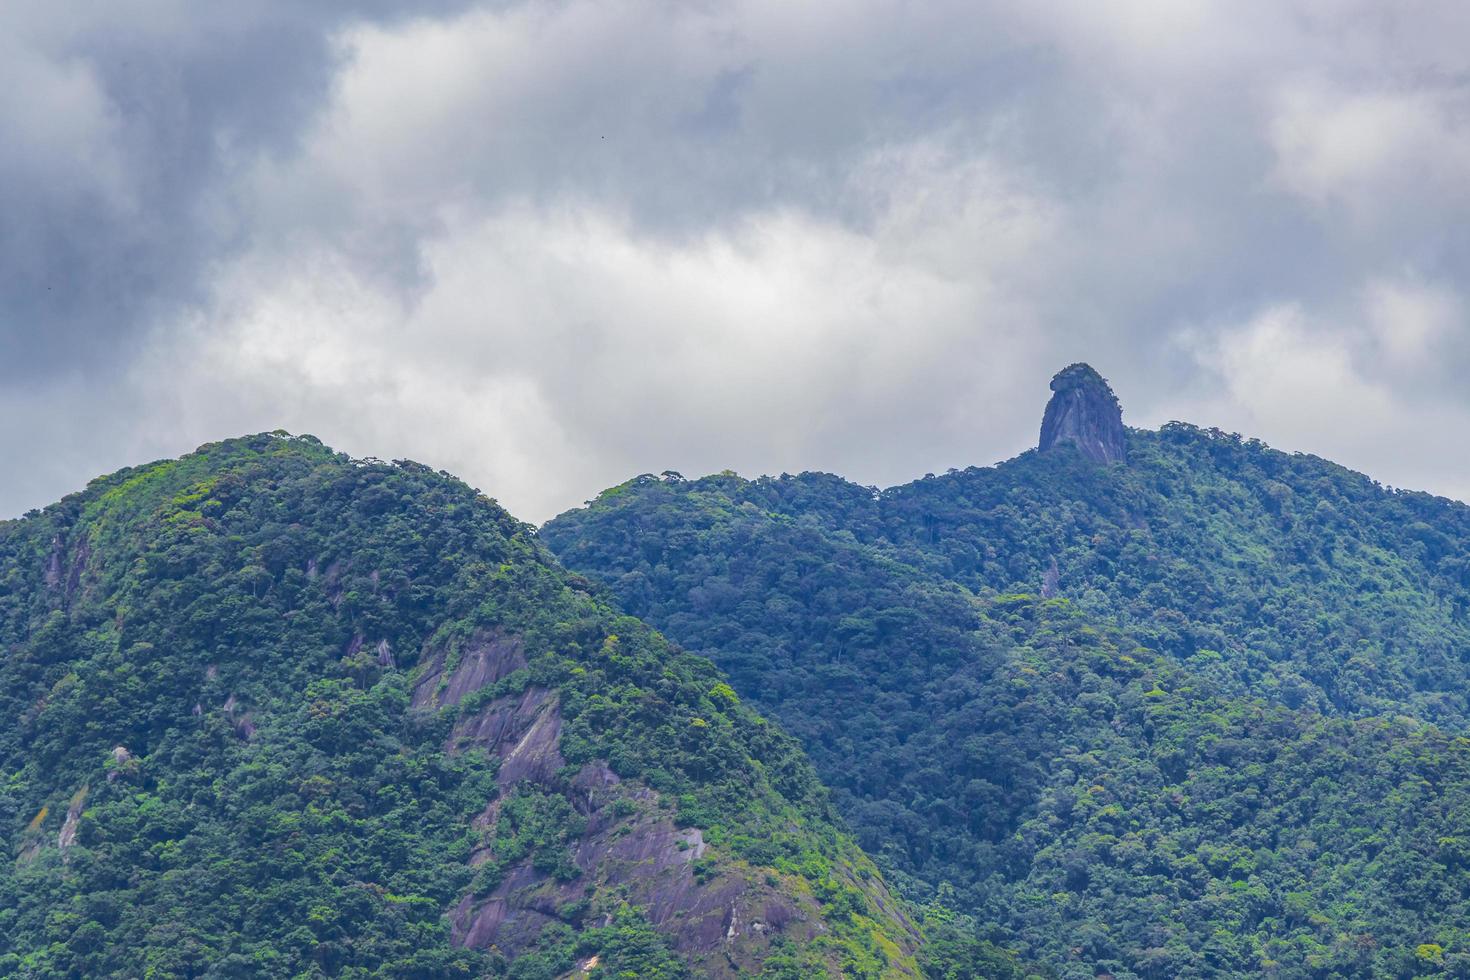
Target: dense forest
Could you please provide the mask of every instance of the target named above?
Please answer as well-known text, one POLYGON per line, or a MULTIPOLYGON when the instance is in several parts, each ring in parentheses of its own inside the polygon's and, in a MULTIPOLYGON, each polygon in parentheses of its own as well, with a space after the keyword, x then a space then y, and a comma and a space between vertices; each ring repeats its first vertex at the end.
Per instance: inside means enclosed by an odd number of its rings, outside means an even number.
MULTIPOLYGON (((561 570, 528 528, 461 482, 413 463, 347 459, 309 438, 271 434, 212 444, 187 457, 120 472, 0 530, 0 825, 9 858, 0 862, 0 977, 553 977, 918 976, 920 925, 834 820, 828 796, 796 743, 752 710, 708 661, 673 648, 652 630, 589 594, 590 584, 561 570)), ((924 968, 933 976, 971 976, 970 961, 1011 973, 1011 961, 935 910, 924 968)))
POLYGON ((273 433, 212 444, 187 457, 122 471, 0 530, 0 822, 11 859, 0 862, 0 977, 501 977, 519 980, 764 976, 982 980, 1279 976, 1293 978, 1470 976, 1470 507, 1389 488, 1330 463, 1178 422, 1153 432, 1096 424, 1092 370, 1068 369, 1047 450, 882 491, 829 476, 639 476, 535 531, 459 481, 408 461, 351 460, 310 438, 273 433))
POLYGON ((1282 453, 1235 435, 1174 423, 1157 432, 1128 430, 1126 462, 1094 462, 1069 444, 879 492, 823 473, 745 480, 728 473, 690 481, 673 473, 635 478, 549 524, 540 535, 569 567, 602 582, 623 606, 726 670, 735 689, 800 738, 862 845, 911 899, 979 921, 982 933, 1070 978, 1222 976, 1341 977, 1470 975, 1470 716, 1470 508, 1428 495, 1396 491, 1315 457, 1282 453))

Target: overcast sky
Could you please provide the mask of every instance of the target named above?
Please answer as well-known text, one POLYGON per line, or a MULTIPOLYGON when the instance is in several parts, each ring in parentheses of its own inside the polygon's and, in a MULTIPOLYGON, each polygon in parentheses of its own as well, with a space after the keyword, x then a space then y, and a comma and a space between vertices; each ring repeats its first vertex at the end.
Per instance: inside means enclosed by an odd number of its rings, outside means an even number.
POLYGON ((1069 2, 574 0, 330 4, 5 1, 0 22, 0 518, 52 501, 102 473, 233 435, 284 427, 360 456, 408 457, 455 472, 536 523, 640 472, 831 470, 872 485, 1010 457, 1034 443, 1052 372, 1084 359, 1110 378, 1132 426, 1184 418, 1333 458, 1386 482, 1470 499, 1470 5, 1460 1, 1069 2))

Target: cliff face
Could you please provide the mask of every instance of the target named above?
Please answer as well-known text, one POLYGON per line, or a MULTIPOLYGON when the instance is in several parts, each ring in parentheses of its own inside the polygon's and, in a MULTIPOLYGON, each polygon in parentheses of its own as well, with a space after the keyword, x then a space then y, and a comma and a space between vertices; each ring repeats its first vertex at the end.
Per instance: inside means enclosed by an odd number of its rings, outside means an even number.
POLYGON ((1040 435, 1039 450, 1046 451, 1061 443, 1073 443, 1086 458, 1098 463, 1126 462, 1126 441, 1119 402, 1107 382, 1091 366, 1077 362, 1060 371, 1049 384, 1053 394, 1045 409, 1040 435))

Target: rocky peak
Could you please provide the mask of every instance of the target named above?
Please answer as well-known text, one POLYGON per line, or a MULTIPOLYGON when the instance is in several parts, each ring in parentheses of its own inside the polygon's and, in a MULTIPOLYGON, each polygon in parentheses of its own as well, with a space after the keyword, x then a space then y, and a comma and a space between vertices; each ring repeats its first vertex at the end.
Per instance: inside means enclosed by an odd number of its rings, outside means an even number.
POLYGON ((1059 444, 1070 442, 1087 458, 1098 463, 1126 461, 1126 446, 1119 402, 1105 379, 1086 363, 1075 363, 1057 373, 1049 384, 1053 394, 1045 409, 1041 429, 1039 450, 1046 451, 1059 444))

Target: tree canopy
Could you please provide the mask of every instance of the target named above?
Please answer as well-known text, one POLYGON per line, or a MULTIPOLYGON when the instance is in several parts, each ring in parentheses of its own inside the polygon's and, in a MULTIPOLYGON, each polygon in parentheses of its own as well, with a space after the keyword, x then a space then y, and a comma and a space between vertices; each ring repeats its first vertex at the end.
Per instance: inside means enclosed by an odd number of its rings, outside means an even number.
POLYGON ((592 962, 602 976, 671 978, 761 969, 770 975, 914 976, 917 929, 833 816, 828 797, 796 743, 744 703, 708 661, 672 647, 650 628, 591 595, 588 582, 563 572, 526 527, 463 483, 414 463, 349 459, 308 438, 269 434, 206 446, 192 456, 115 473, 51 507, 0 527, 0 822, 9 859, 0 862, 0 975, 27 977, 561 977, 592 962), (685 927, 706 895, 763 902, 765 922, 712 921, 708 943, 685 927), (507 740, 486 728, 529 720, 555 736, 532 747, 530 729, 507 740), (474 942, 465 925, 500 931, 494 943, 474 942))
POLYGON ((1173 423, 1158 432, 1128 431, 1128 464, 1095 465, 1067 446, 880 491, 820 473, 745 480, 727 473, 696 480, 641 476, 554 520, 540 534, 568 566, 601 581, 625 608, 725 669, 734 688, 799 737, 863 846, 909 896, 936 911, 973 917, 975 936, 1011 944, 1067 977, 1460 975, 1470 968, 1470 875, 1461 854, 1470 790, 1470 614, 1470 508, 1429 495, 1396 491, 1315 457, 1285 454, 1226 433, 1173 423))

